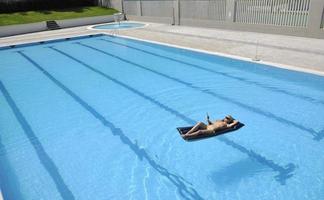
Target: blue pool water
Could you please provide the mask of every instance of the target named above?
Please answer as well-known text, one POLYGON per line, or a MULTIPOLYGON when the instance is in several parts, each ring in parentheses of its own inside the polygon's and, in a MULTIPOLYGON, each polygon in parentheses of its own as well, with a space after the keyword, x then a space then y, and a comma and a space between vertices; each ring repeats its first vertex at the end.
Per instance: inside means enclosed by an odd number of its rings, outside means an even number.
POLYGON ((102 200, 107 199, 256 199, 324 199, 324 191, 324 77, 285 70, 256 64, 143 42, 115 37, 101 35, 93 37, 88 37, 0 49, 0 185, 5 200, 36 199, 86 199, 102 200), (216 137, 187 143, 178 134, 175 127, 191 125, 205 118, 206 111, 215 120, 230 114, 246 124, 240 130, 216 137))
POLYGON ((110 24, 98 25, 91 28, 103 30, 118 29, 124 29, 135 28, 139 28, 144 26, 146 25, 141 23, 127 22, 123 22, 119 23, 120 24, 116 23, 110 24))

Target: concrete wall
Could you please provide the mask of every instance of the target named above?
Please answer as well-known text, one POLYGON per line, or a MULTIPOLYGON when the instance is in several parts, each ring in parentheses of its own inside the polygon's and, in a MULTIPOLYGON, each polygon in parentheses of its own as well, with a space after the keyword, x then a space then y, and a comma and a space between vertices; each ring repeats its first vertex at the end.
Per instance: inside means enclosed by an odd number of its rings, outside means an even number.
POLYGON ((47 30, 45 22, 37 22, 39 23, 34 23, 18 25, 2 26, 0 26, 0 37, 22 34, 26 33, 37 32, 47 30))
POLYGON ((307 8, 305 12, 306 5, 303 9, 296 7, 292 11, 287 4, 295 2, 290 0, 281 0, 286 3, 286 7, 279 4, 277 0, 269 0, 278 4, 276 11, 267 11, 268 8, 265 5, 260 7, 261 3, 267 1, 255 0, 171 0, 122 0, 124 11, 128 19, 166 23, 180 25, 222 28, 236 30, 261 32, 299 36, 320 38, 324 38, 324 32, 323 27, 324 21, 323 16, 324 4, 324 0, 301 0, 307 3, 307 8), (289 14, 287 21, 294 20, 301 20, 301 16, 306 16, 307 23, 300 24, 296 23, 285 24, 285 20, 278 23, 278 19, 289 14), (267 21, 257 20, 251 20, 251 16, 272 18, 272 24, 267 21), (241 20, 237 14, 246 15, 250 18, 248 21, 241 20), (241 12, 237 13, 239 8, 237 7, 240 3, 244 6, 249 5, 249 9, 244 8, 240 10, 241 12), (247 10, 247 13, 242 13, 244 11, 247 10))
POLYGON ((128 14, 126 15, 142 16, 141 12, 142 12, 139 5, 140 3, 140 1, 124 1, 123 5, 124 11, 124 12, 128 14))
MULTIPOLYGON (((12 36, 13 35, 24 34, 34 32, 44 31, 47 30, 46 23, 47 22, 39 22, 37 23, 33 23, 20 25, 0 26, 0 37, 12 36)), ((91 17, 74 19, 62 20, 58 20, 56 21, 60 27, 65 28, 95 24, 111 22, 115 21, 114 20, 113 16, 110 15, 108 16, 91 17)))
POLYGON ((172 17, 173 13, 173 1, 143 1, 141 3, 143 4, 141 5, 142 11, 142 15, 144 16, 148 16, 165 17, 172 17))
POLYGON ((174 1, 172 0, 124 0, 123 3, 124 12, 126 15, 126 17, 135 20, 145 20, 154 22, 171 23, 173 22, 174 14, 174 1))
POLYGON ((200 1, 194 0, 188 0, 184 1, 180 1, 180 18, 195 19, 201 19, 218 20, 223 21, 225 20, 226 12, 226 0, 211 0, 213 1, 207 0, 198 0, 200 1))
POLYGON ((122 0, 97 0, 97 4, 100 6, 106 7, 109 8, 114 8, 119 11, 122 12, 123 9, 122 0))

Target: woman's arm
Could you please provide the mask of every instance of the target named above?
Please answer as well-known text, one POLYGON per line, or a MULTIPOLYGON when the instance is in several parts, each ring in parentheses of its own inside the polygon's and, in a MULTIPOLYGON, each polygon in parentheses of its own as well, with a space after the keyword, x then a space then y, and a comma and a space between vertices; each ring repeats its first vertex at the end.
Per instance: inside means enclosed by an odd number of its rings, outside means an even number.
POLYGON ((235 119, 232 123, 227 125, 228 128, 232 128, 240 122, 236 120, 235 119))

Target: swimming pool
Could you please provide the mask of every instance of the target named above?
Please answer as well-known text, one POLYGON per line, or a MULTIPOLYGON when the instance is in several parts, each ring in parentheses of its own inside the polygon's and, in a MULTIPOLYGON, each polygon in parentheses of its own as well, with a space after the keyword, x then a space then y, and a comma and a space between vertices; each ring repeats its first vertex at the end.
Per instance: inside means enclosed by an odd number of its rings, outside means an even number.
POLYGON ((267 66, 134 40, 103 35, 6 48, 0 50, 0 184, 4 199, 193 199, 324 199, 324 159, 322 155, 324 148, 324 77, 276 68, 267 66), (246 124, 240 130, 227 134, 194 142, 186 142, 179 135, 175 127, 191 125, 205 118, 206 111, 214 120, 230 114, 246 124))
POLYGON ((142 23, 128 22, 121 22, 119 23, 114 23, 99 25, 91 26, 90 29, 106 30, 123 29, 129 29, 140 28, 146 26, 146 25, 142 23))

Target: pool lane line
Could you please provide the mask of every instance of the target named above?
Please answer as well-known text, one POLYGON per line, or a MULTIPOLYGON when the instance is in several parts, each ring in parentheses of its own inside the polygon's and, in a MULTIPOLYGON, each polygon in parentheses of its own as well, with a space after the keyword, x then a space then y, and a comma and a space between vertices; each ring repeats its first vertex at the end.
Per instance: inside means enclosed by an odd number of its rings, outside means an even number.
POLYGON ((280 123, 283 123, 290 126, 294 126, 294 127, 304 131, 311 134, 312 135, 314 140, 319 141, 324 138, 324 133, 323 135, 320 131, 319 133, 310 128, 304 127, 304 126, 276 115, 270 112, 264 111, 260 109, 240 102, 220 94, 215 93, 208 89, 204 89, 194 85, 194 84, 184 81, 175 77, 173 77, 155 70, 149 68, 134 62, 115 55, 94 47, 80 42, 76 42, 72 44, 77 44, 101 53, 114 58, 138 68, 142 70, 148 71, 157 75, 161 76, 165 78, 181 84, 185 86, 201 92, 207 94, 224 101, 229 102, 236 105, 253 112, 264 116, 275 120, 280 123))
POLYGON ((118 80, 91 66, 82 61, 77 59, 61 50, 58 49, 53 46, 51 46, 47 48, 49 48, 71 59, 87 68, 87 69, 92 71, 98 74, 112 82, 132 92, 156 105, 157 105, 164 110, 171 113, 177 117, 181 118, 182 119, 189 124, 192 124, 197 122, 189 118, 183 114, 163 104, 151 97, 147 95, 140 91, 139 91, 132 87, 118 80))
POLYGON ((47 153, 26 119, 7 90, 2 82, 0 80, 0 90, 4 96, 11 109, 27 137, 34 149, 40 161, 40 162, 44 167, 52 179, 57 189, 61 196, 64 200, 74 200, 75 198, 73 194, 64 181, 61 175, 60 174, 58 169, 54 162, 47 153))
MULTIPOLYGON (((115 44, 121 46, 122 46, 142 52, 146 54, 152 55, 161 58, 187 65, 192 68, 197 69, 208 72, 226 77, 232 79, 243 82, 247 84, 253 85, 275 92, 287 95, 304 100, 305 101, 312 103, 324 105, 324 101, 302 95, 284 90, 277 87, 275 87, 265 84, 250 80, 249 80, 245 78, 236 76, 226 73, 203 67, 199 65, 194 64, 177 59, 169 57, 170 56, 165 56, 151 52, 141 49, 129 45, 123 44, 118 42, 105 39, 96 39, 98 40, 106 42, 115 44)), ((112 36, 107 36, 112 38, 114 37, 112 36)))
POLYGON ((108 120, 85 101, 70 89, 58 80, 48 72, 32 59, 24 53, 20 51, 16 53, 18 53, 33 65, 37 69, 57 86, 61 89, 86 110, 91 114, 98 120, 106 127, 110 129, 114 137, 115 136, 119 136, 121 142, 125 144, 137 155, 139 159, 145 158, 150 165, 159 173, 172 182, 177 188, 179 193, 182 197, 186 199, 203 200, 203 199, 199 194, 193 187, 186 185, 187 181, 185 181, 182 177, 172 173, 154 161, 144 149, 139 147, 137 143, 133 143, 124 133, 120 128, 116 127, 113 123, 108 120))
POLYGON ((324 127, 322 130, 318 132, 318 134, 314 139, 319 141, 323 139, 324 137, 324 127))
MULTIPOLYGON (((147 100, 161 108, 178 117, 190 124, 195 124, 196 122, 195 120, 191 119, 178 111, 167 106, 157 100, 130 86, 118 80, 99 70, 80 60, 74 57, 55 47, 52 46, 47 48, 49 48, 61 54, 82 65, 89 70, 118 85, 147 100)), ((241 151, 243 153, 248 155, 248 156, 262 164, 267 166, 275 171, 279 173, 276 178, 281 184, 285 184, 286 179, 290 178, 295 168, 294 164, 290 163, 283 167, 277 164, 261 155, 258 154, 251 150, 249 150, 243 146, 232 141, 223 135, 222 137, 218 138, 221 141, 237 150, 241 151)))

